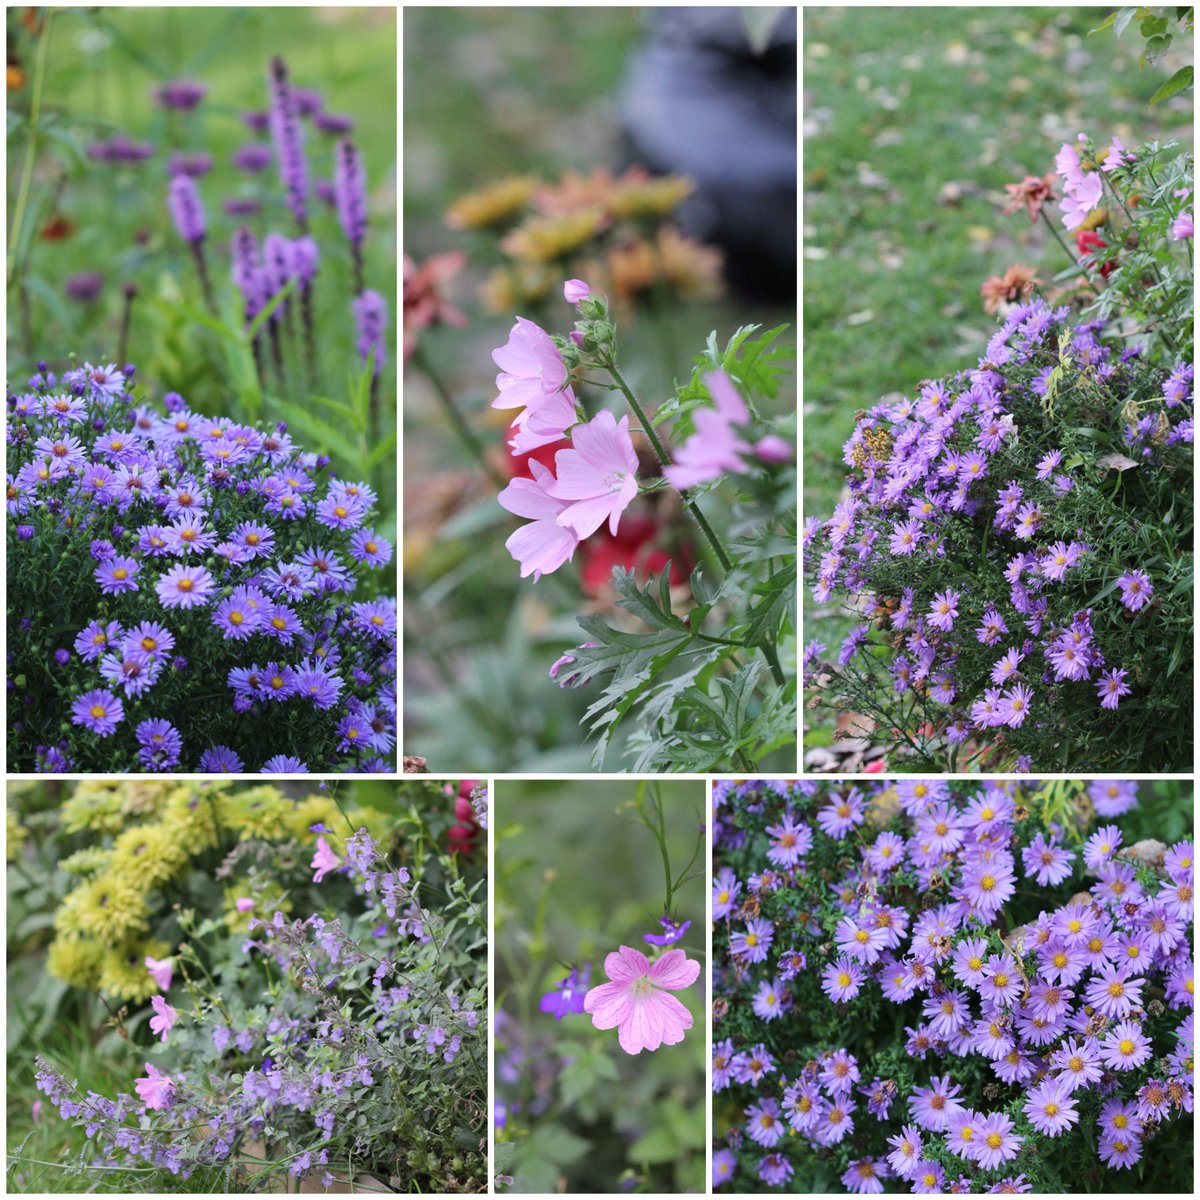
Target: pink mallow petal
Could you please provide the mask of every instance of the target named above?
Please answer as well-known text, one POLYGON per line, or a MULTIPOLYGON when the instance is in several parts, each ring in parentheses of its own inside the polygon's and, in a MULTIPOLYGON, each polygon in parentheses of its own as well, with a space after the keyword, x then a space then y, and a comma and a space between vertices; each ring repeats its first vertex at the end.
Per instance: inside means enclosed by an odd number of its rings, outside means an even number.
POLYGON ((636 949, 622 945, 619 950, 608 954, 605 960, 604 969, 610 980, 620 983, 629 983, 643 975, 649 974, 651 967, 646 955, 636 949))
POLYGON ((657 987, 676 990, 689 986, 694 983, 699 973, 700 965, 698 961, 687 959, 684 949, 675 948, 668 951, 652 964, 649 974, 652 981, 657 987))
POLYGON ((746 424, 750 418, 743 399, 728 376, 723 370, 705 374, 704 381, 720 413, 729 421, 739 424, 746 424))
POLYGON ((633 998, 626 984, 606 983, 590 989, 584 999, 584 1011, 591 1014, 594 1026, 599 1029, 612 1029, 629 1018, 633 1005, 633 998))

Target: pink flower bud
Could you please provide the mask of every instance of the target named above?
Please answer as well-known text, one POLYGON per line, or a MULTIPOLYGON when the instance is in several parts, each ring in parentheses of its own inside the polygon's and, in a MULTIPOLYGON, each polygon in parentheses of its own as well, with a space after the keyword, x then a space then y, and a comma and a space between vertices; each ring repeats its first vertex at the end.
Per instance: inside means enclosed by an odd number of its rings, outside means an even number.
POLYGON ((585 282, 578 279, 569 279, 564 284, 564 297, 568 303, 575 305, 580 303, 591 295, 593 289, 585 282))
POLYGON ((235 899, 235 906, 238 912, 247 912, 251 910, 255 907, 255 902, 252 898, 243 897, 235 899))
POLYGON ((571 332, 570 336, 572 341, 581 348, 583 348, 585 343, 583 335, 578 331, 576 330, 571 332))
POLYGON ((793 447, 786 440, 774 435, 767 435, 758 441, 754 447, 756 455, 764 462, 782 463, 791 461, 793 457, 793 447))

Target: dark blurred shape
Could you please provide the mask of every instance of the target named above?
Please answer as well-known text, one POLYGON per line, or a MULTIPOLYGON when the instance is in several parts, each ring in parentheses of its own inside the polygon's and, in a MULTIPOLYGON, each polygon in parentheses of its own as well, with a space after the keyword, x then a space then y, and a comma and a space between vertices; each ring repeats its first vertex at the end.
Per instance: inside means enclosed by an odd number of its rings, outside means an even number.
POLYGON ((96 271, 84 271, 70 277, 65 286, 65 290, 68 297, 77 302, 85 304, 94 303, 99 297, 103 289, 104 281, 102 276, 96 271))
POLYGON ((622 101, 622 115, 633 159, 658 172, 681 172, 696 181, 697 190, 678 211, 682 226, 692 237, 721 246, 726 251, 726 276, 732 287, 759 298, 784 301, 795 298, 797 239, 797 20, 795 8, 781 9, 759 51, 748 30, 747 13, 753 21, 767 13, 762 9, 680 7, 648 9, 649 38, 633 57, 622 101))

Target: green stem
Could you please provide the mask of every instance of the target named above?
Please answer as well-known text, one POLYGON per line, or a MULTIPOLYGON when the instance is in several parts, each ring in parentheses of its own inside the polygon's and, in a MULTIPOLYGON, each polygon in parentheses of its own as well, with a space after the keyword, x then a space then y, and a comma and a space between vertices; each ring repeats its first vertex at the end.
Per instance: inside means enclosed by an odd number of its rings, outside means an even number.
POLYGON ((496 487, 502 489, 508 483, 488 460, 484 446, 457 405, 454 398, 428 360, 422 347, 418 345, 414 353, 413 358, 430 383, 449 420, 454 431, 471 456, 475 458, 496 487))
POLYGON ((53 9, 47 9, 45 13, 45 25, 39 47, 30 116, 29 140, 23 165, 21 182, 11 225, 9 243, 11 254, 8 266, 8 282, 10 286, 15 278, 21 243, 19 237, 27 208, 37 150, 40 119, 53 9))
MULTIPOLYGON (((1040 212, 1047 227, 1058 242, 1072 265, 1076 267, 1080 266, 1078 259, 1072 252, 1043 208, 1040 212)), ((1084 280, 1090 289, 1099 294, 1094 284, 1083 275, 1084 280)))
MULTIPOLYGON (((632 409, 663 467, 670 465, 670 459, 657 433, 638 400, 620 372, 615 363, 608 363, 607 368, 632 409)), ((696 503, 681 490, 681 495, 687 508, 706 537, 723 569, 728 574, 732 569, 732 561, 715 532, 696 503)), ((786 679, 773 644, 764 641, 759 646, 768 664, 775 682, 780 687, 786 687, 786 679)), ((752 765, 743 769, 753 769, 752 765)))

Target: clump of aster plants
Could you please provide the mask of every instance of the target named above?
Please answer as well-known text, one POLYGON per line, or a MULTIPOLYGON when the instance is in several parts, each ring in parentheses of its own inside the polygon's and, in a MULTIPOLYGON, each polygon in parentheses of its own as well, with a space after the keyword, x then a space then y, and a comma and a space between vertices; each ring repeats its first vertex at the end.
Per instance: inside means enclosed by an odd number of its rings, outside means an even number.
POLYGON ((773 346, 782 331, 742 327, 722 350, 713 334, 687 381, 651 415, 618 366, 617 330, 606 299, 581 280, 567 280, 562 291, 579 316, 570 336, 556 337, 519 316, 505 345, 496 350, 498 409, 515 410, 510 447, 529 456, 530 476, 513 479, 497 497, 504 508, 526 522, 505 543, 524 577, 539 578, 562 568, 584 542, 606 528, 614 538, 643 493, 670 487, 678 493, 703 562, 677 579, 668 559, 646 585, 624 566, 610 571, 616 602, 630 616, 613 623, 595 614, 578 618, 589 640, 569 650, 549 669, 563 687, 606 682, 584 719, 596 740, 592 762, 600 767, 619 724, 638 718, 629 746, 634 770, 704 771, 730 764, 752 770, 762 756, 794 741, 796 688, 786 665, 794 633, 795 533, 793 445, 762 418, 755 402, 780 391, 784 351, 773 346), (611 392, 627 411, 587 407, 575 393, 578 386, 611 392), (712 520, 721 492, 731 504, 726 519, 712 520), (533 455, 554 453, 550 464, 533 455))
POLYGON ((135 396, 134 369, 86 365, 58 376, 45 368, 8 397, 8 761, 13 770, 113 772, 185 770, 228 772, 387 771, 394 762, 396 613, 387 571, 393 547, 371 524, 375 497, 368 484, 334 477, 326 457, 302 450, 283 424, 265 429, 192 412, 183 396, 169 392, 158 406, 135 396))
MULTIPOLYGON (((436 784, 407 784, 383 833, 374 836, 334 791, 302 803, 287 815, 312 819, 303 835, 280 840, 243 828, 243 840, 211 871, 211 854, 193 870, 224 886, 230 899, 225 913, 177 903, 170 918, 182 940, 128 968, 144 985, 135 1001, 113 1011, 113 1022, 136 1051, 128 1083, 114 1096, 76 1085, 71 1067, 48 1049, 36 1059, 36 1087, 71 1127, 75 1156, 59 1163, 67 1178, 119 1180, 125 1172, 146 1190, 280 1191, 307 1185, 305 1190, 471 1192, 485 1186, 487 1153, 486 880, 475 859, 438 851, 448 818, 428 819, 443 809, 436 784)), ((189 886, 203 897, 206 887, 194 876, 189 886)), ((26 1170, 17 1150, 11 1168, 26 1170)))
MULTIPOLYGON (((816 605, 840 603, 852 625, 836 647, 816 637, 804 651, 810 705, 852 714, 848 724, 886 742, 894 769, 932 768, 1166 770, 1188 768, 1192 761, 1192 599, 1193 379, 1190 295, 1190 158, 1174 158, 1151 195, 1154 149, 1126 152, 1118 141, 1101 164, 1067 144, 1059 155, 1064 223, 1081 228, 1105 195, 1120 209, 1132 189, 1143 203, 1119 225, 1122 250, 1090 247, 1082 265, 1095 273, 1076 298, 1090 320, 1036 295, 1004 306, 1004 319, 975 368, 921 386, 915 397, 883 402, 863 412, 845 448, 847 494, 829 519, 809 518, 804 527, 806 571, 816 605)), ((1043 218, 1050 185, 1031 177, 1043 218)))
POLYGON ((714 1185, 734 1191, 764 1190, 945 1193, 1187 1190, 1192 1161, 1194 848, 1191 841, 1139 840, 1136 829, 1191 826, 1190 785, 1113 779, 1015 783, 907 779, 870 782, 720 781, 714 786, 714 988, 717 994, 713 1072, 715 1119, 714 1185), (1156 812, 1142 820, 1136 806, 1146 790, 1155 790, 1156 812))

